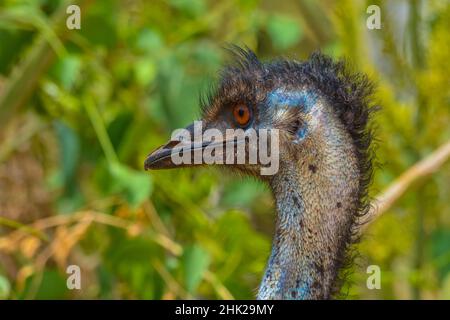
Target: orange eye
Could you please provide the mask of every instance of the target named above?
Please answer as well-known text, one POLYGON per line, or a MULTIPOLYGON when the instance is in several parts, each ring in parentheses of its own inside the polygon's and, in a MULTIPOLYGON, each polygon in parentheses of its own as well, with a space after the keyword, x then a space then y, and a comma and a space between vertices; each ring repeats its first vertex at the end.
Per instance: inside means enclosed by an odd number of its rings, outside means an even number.
POLYGON ((235 120, 240 126, 244 126, 248 124, 250 120, 250 111, 248 107, 246 105, 242 104, 239 104, 235 106, 233 110, 233 115, 235 119, 235 120))

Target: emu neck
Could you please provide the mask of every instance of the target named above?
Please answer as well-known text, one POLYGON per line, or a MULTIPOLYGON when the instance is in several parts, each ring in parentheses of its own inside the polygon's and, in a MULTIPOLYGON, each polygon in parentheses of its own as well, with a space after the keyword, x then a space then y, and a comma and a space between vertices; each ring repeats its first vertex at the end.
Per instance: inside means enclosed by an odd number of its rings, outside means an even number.
POLYGON ((258 299, 328 299, 335 293, 337 276, 345 255, 345 250, 350 239, 358 198, 359 172, 353 151, 353 147, 345 133, 338 128, 316 133, 305 142, 298 159, 284 159, 280 164, 280 170, 270 183, 276 201, 277 215, 276 227, 271 256, 258 295, 258 299))

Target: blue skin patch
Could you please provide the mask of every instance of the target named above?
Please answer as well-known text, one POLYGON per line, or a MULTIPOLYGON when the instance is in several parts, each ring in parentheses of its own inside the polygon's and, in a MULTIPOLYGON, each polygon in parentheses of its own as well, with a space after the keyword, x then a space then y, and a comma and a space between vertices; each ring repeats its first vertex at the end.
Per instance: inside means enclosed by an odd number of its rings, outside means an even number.
POLYGON ((281 89, 276 89, 268 94, 268 102, 271 107, 278 107, 282 106, 295 107, 303 108, 304 112, 310 111, 312 107, 316 104, 318 97, 316 93, 311 90, 291 91, 285 91, 281 89))
MULTIPOLYGON (((269 106, 274 108, 284 106, 291 107, 295 107, 302 108, 303 112, 309 112, 316 103, 318 98, 317 94, 311 90, 291 91, 285 91, 281 89, 276 89, 268 94, 268 102, 269 106)), ((293 143, 298 143, 304 139, 307 133, 307 128, 304 126, 297 131, 297 138, 293 143)))

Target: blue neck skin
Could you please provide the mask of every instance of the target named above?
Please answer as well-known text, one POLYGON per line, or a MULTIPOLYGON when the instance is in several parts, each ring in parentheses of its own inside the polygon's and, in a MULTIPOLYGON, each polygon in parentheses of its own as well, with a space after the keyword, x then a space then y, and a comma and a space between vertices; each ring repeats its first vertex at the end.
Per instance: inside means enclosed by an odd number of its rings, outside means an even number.
MULTIPOLYGON (((315 259, 317 259, 317 248, 306 239, 310 230, 311 225, 307 224, 308 219, 304 201, 301 194, 300 177, 296 174, 292 174, 298 169, 294 167, 282 169, 273 179, 271 184, 276 200, 277 213, 278 213, 276 230, 271 254, 265 274, 258 293, 258 299, 306 299, 327 298, 327 293, 322 290, 321 286, 323 274, 315 266, 315 259)), ((318 98, 316 94, 309 90, 295 91, 291 92, 278 89, 268 94, 268 103, 270 107, 286 107, 301 108, 304 113, 310 112, 316 103, 318 98)), ((297 143, 305 138, 308 128, 302 126, 297 133, 297 143)))
MULTIPOLYGON (((307 113, 311 112, 311 111, 316 104, 318 99, 318 95, 314 91, 310 90, 303 90, 287 91, 280 89, 276 89, 268 94, 268 105, 273 108, 287 107, 290 108, 300 108, 302 112, 307 113)), ((304 139, 307 134, 308 130, 306 126, 302 126, 297 132, 298 139, 294 140, 293 143, 300 143, 304 139)))

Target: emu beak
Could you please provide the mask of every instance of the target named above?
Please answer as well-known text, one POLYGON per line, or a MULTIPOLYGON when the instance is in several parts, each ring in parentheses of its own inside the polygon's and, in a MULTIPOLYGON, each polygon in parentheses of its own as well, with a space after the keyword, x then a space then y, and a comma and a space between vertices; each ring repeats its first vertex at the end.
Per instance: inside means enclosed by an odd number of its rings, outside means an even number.
MULTIPOLYGON (((201 134, 194 134, 194 123, 185 128, 190 133, 191 141, 170 140, 165 145, 161 146, 148 155, 144 163, 145 170, 167 169, 176 168, 196 166, 205 164, 202 154, 204 149, 207 147, 220 147, 217 149, 222 150, 221 154, 225 163, 225 150, 227 143, 226 139, 203 142, 201 134), (173 162, 172 154, 182 157, 185 152, 190 153, 190 161, 177 164, 173 162)), ((234 139, 227 142, 236 147, 240 142, 234 139)))
POLYGON ((182 142, 176 141, 169 141, 169 142, 161 146, 149 154, 144 162, 144 166, 145 170, 154 169, 152 170, 161 169, 168 169, 177 167, 177 165, 172 162, 171 155, 174 151, 175 147, 179 147, 182 142))
POLYGON ((193 141, 194 137, 194 125, 192 124, 184 129, 188 130, 192 138, 192 141, 186 141, 170 140, 165 144, 161 146, 149 154, 144 162, 144 166, 145 170, 154 169, 152 170, 161 169, 168 169, 180 167, 186 167, 190 165, 183 164, 177 165, 172 160, 172 154, 186 151, 190 151, 194 150, 194 144, 197 148, 198 144, 193 141))

